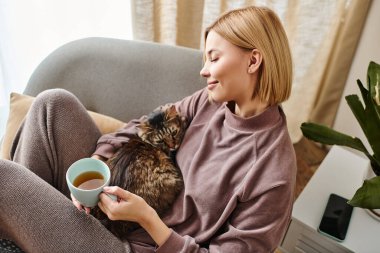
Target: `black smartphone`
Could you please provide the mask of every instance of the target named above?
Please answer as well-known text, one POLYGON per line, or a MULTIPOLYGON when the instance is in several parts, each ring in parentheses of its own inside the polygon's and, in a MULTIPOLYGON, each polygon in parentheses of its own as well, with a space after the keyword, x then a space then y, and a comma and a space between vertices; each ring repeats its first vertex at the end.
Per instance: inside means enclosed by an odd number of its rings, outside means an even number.
POLYGON ((353 209, 353 207, 347 203, 348 200, 338 195, 334 194, 330 194, 325 210, 318 229, 319 232, 331 238, 341 242, 345 239, 348 228, 350 221, 353 209))

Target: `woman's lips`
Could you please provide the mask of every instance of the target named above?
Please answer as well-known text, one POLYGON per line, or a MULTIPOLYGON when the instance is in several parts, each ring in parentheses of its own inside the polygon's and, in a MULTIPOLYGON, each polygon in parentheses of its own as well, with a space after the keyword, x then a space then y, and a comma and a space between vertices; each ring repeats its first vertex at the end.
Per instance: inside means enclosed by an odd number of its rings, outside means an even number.
POLYGON ((213 89, 218 85, 218 81, 212 81, 214 82, 209 82, 208 85, 208 90, 212 90, 213 89))

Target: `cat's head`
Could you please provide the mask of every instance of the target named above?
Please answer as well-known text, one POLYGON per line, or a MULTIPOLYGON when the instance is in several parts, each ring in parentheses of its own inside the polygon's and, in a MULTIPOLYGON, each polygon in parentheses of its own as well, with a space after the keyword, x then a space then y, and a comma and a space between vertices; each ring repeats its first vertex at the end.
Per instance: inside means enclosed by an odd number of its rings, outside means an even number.
POLYGON ((142 120, 140 124, 137 125, 137 134, 142 140, 167 152, 177 150, 181 143, 187 126, 187 122, 186 118, 178 114, 176 110, 174 105, 167 105, 161 107, 150 114, 142 120))

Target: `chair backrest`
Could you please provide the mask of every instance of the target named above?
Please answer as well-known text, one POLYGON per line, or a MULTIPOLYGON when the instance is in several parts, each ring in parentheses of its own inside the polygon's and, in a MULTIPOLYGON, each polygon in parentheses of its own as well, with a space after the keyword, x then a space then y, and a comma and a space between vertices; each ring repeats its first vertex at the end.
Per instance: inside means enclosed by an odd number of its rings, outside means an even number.
POLYGON ((46 57, 36 69, 32 75, 23 94, 34 96, 44 90, 54 88, 62 88, 70 91, 78 97, 87 109, 108 115, 126 121, 148 113, 158 106, 166 103, 174 102, 205 86, 205 80, 199 76, 199 72, 202 66, 202 51, 187 48, 164 45, 156 43, 93 37, 74 41, 62 46, 46 57))

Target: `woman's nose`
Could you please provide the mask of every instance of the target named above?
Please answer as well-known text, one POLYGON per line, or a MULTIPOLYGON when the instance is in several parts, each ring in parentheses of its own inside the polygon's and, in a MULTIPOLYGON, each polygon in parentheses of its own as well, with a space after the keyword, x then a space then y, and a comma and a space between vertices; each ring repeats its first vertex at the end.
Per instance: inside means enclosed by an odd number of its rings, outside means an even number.
POLYGON ((205 64, 202 69, 201 68, 200 75, 203 77, 208 77, 210 75, 207 67, 206 64, 205 64))

